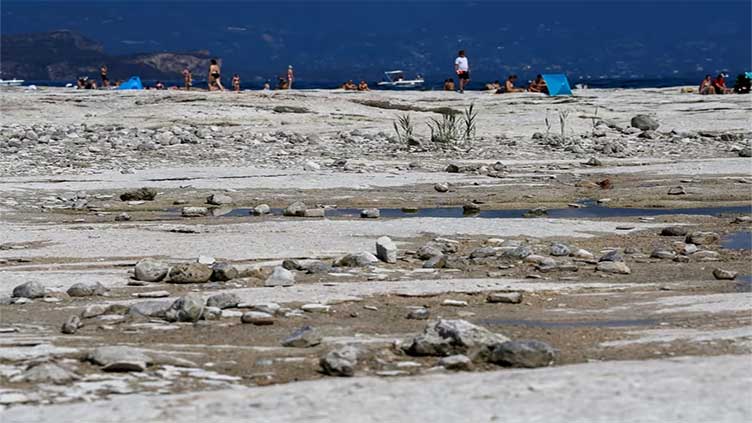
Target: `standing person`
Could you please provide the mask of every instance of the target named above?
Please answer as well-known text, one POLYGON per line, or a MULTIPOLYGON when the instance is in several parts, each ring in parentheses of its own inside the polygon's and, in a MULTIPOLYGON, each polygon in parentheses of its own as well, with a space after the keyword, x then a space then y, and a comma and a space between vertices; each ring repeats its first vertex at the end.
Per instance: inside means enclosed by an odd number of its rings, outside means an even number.
POLYGON ((287 75, 288 85, 287 89, 292 89, 293 82, 294 78, 294 73, 292 64, 288 66, 287 75))
POLYGON ((219 90, 224 91, 221 81, 221 76, 220 67, 216 59, 211 59, 210 62, 208 81, 208 85, 209 91, 219 90))
POLYGON ((458 53, 458 56, 455 60, 455 71, 458 76, 459 82, 460 93, 464 93, 464 89, 470 79, 469 64, 468 59, 465 55, 465 51, 461 49, 458 53))
POLYGON ((109 80, 107 74, 108 70, 107 66, 103 64, 100 68, 100 75, 102 83, 102 87, 106 88, 109 87, 109 80))
POLYGON ((232 85, 233 91, 238 92, 240 92, 240 78, 238 74, 237 73, 233 75, 232 80, 232 85))
POLYGON ((186 91, 189 91, 192 85, 192 74, 191 70, 187 67, 183 70, 182 74, 184 83, 184 87, 186 91))

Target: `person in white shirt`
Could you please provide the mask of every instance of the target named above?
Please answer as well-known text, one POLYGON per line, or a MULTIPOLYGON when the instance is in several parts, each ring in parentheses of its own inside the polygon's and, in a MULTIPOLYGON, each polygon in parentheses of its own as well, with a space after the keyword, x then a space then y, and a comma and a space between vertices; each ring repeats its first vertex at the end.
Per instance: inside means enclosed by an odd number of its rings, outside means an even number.
POLYGON ((455 71, 458 77, 459 81, 459 85, 460 93, 464 93, 464 88, 470 79, 469 66, 468 60, 463 49, 458 52, 458 56, 455 60, 455 71))

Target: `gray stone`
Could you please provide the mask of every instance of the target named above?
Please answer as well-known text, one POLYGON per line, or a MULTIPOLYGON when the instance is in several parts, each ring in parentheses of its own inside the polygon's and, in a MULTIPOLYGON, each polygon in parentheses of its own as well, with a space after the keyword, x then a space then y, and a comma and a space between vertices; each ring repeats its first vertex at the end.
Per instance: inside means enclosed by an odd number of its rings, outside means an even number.
POLYGON ((274 323, 274 319, 273 315, 264 312, 256 311, 248 311, 241 316, 241 322, 244 323, 258 325, 271 325, 274 323))
POLYGON ((420 247, 416 252, 416 257, 422 260, 427 260, 435 256, 443 255, 443 250, 441 244, 430 242, 420 247))
POLYGON ((479 204, 473 203, 468 203, 463 205, 463 214, 476 214, 480 212, 481 208, 479 204))
POLYGON ((69 317, 63 324, 60 331, 64 334, 75 334, 79 327, 81 327, 81 322, 79 317, 74 315, 69 317))
POLYGON ((44 286, 40 282, 34 281, 30 281, 23 284, 17 286, 13 289, 12 296, 14 298, 28 298, 32 299, 37 298, 41 298, 45 296, 46 290, 44 286))
POLYGON ((434 185, 434 189, 438 192, 442 193, 450 191, 449 190, 449 184, 447 183, 437 183, 434 185))
POLYGON ((312 209, 306 209, 304 213, 304 217, 317 218, 321 218, 325 217, 325 209, 323 208, 314 208, 312 209))
POLYGON ((145 301, 132 304, 128 309, 127 314, 132 315, 159 318, 164 318, 167 312, 171 307, 172 303, 169 301, 155 301, 145 301))
POLYGON ((282 267, 288 270, 296 270, 298 271, 303 270, 303 267, 298 260, 292 259, 284 259, 282 263, 282 267))
POLYGON ((239 276, 239 272, 236 267, 229 263, 223 262, 217 262, 212 267, 212 272, 210 280, 215 281, 227 281, 235 279, 239 276))
POLYGON ((409 311, 406 317, 407 319, 414 320, 427 320, 430 316, 430 310, 426 308, 420 307, 422 308, 416 308, 409 311))
POLYGON ((207 204, 219 206, 232 204, 234 201, 231 197, 225 194, 217 193, 209 195, 206 199, 207 204))
POLYGON ((682 186, 675 186, 677 187, 672 187, 668 190, 667 194, 670 195, 686 195, 687 193, 684 187, 682 186))
POLYGON ((312 347, 318 345, 322 342, 322 338, 318 330, 310 326, 306 325, 296 330, 288 337, 282 340, 281 344, 286 347, 305 348, 312 347))
POLYGON ((623 262, 624 260, 624 256, 617 250, 612 250, 604 254, 601 258, 600 256, 599 262, 623 262))
POLYGON ((418 356, 445 356, 457 354, 466 354, 475 355, 483 349, 495 344, 508 341, 507 337, 490 331, 482 327, 474 325, 464 320, 442 320, 428 322, 422 334, 416 336, 405 346, 405 350, 408 354, 418 356))
POLYGON ((571 253, 571 255, 574 259, 587 262, 591 262, 595 261, 594 255, 590 252, 584 249, 578 249, 571 253))
POLYGON ((173 266, 169 272, 169 282, 178 284, 197 283, 204 283, 209 281, 213 273, 212 268, 204 264, 194 262, 189 263, 180 263, 173 266))
POLYGON ((269 205, 265 204, 261 204, 257 206, 252 210, 252 214, 259 216, 271 213, 271 209, 269 205))
POLYGON ((216 307, 220 309, 233 308, 238 306, 241 301, 240 297, 236 294, 228 292, 224 292, 212 296, 207 299, 206 305, 209 307, 216 307))
POLYGON ((330 352, 320 359, 320 365, 324 373, 331 376, 338 376, 349 377, 353 376, 358 357, 360 353, 356 347, 352 345, 346 345, 346 346, 330 352))
POLYGON ((558 351, 542 341, 532 340, 519 340, 517 341, 509 341, 497 344, 492 347, 488 356, 488 361, 503 366, 520 367, 531 368, 548 366, 556 362, 558 358, 558 351))
POLYGON ((38 384, 39 383, 66 384, 80 378, 74 373, 53 363, 47 362, 36 365, 26 370, 23 374, 21 378, 25 382, 38 384))
POLYGON ((85 319, 99 316, 105 314, 106 310, 107 310, 107 306, 100 304, 92 304, 87 306, 81 314, 81 317, 85 319))
POLYGON ((492 257, 496 256, 497 252, 496 248, 490 247, 481 247, 472 251, 469 257, 473 259, 492 257))
POLYGON ((378 218, 380 217, 380 213, 379 209, 375 208, 366 208, 368 209, 363 209, 360 214, 361 218, 378 218))
POLYGON ((294 285, 295 281, 295 274, 292 272, 280 266, 276 266, 271 273, 264 283, 265 286, 269 287, 284 286, 282 287, 290 286, 294 285))
POLYGON ((524 246, 520 246, 512 248, 506 248, 502 250, 501 255, 503 258, 510 259, 517 259, 519 260, 524 259, 528 256, 532 254, 532 250, 528 247, 524 246))
POLYGON ((144 371, 148 365, 154 361, 141 350, 124 346, 105 346, 97 348, 88 354, 88 360, 97 365, 103 366, 101 370, 116 372, 144 371))
POLYGON ((522 292, 501 292, 497 293, 491 293, 486 297, 487 302, 492 303, 504 303, 517 304, 521 303, 523 296, 522 292))
POLYGON ((363 251, 358 253, 348 254, 340 258, 335 261, 335 266, 340 267, 363 267, 375 264, 379 262, 378 258, 377 258, 372 254, 368 252, 363 251))
POLYGON ((550 250, 550 254, 553 256, 567 256, 571 254, 571 250, 567 245, 559 243, 555 243, 551 245, 550 250))
POLYGON ((101 296, 107 293, 108 289, 102 285, 98 282, 88 283, 77 283, 73 285, 66 291, 69 296, 74 297, 82 297, 97 296, 101 296))
POLYGON ((657 249, 652 251, 650 256, 651 258, 664 259, 673 259, 677 256, 674 252, 662 249, 657 249))
POLYGON ((720 260, 720 255, 717 251, 703 250, 699 250, 691 255, 692 258, 701 261, 716 261, 720 260))
POLYGON ((631 120, 631 126, 635 128, 639 129, 643 131, 655 131, 660 126, 658 122, 653 118, 647 115, 640 114, 635 116, 631 120))
POLYGON ((120 195, 120 201, 150 201, 154 200, 157 194, 157 190, 150 188, 144 187, 139 189, 131 191, 126 192, 120 195))
POLYGON ((149 258, 145 258, 136 263, 135 268, 134 276, 136 280, 148 282, 157 282, 163 280, 167 275, 170 269, 168 264, 160 261, 149 258))
POLYGON ((383 236, 377 239, 376 244, 377 257, 384 262, 389 263, 396 263, 397 259, 397 248, 393 241, 387 236, 383 236))
POLYGON ((131 216, 127 213, 123 212, 124 213, 121 213, 115 217, 115 221, 119 221, 120 222, 125 221, 129 221, 131 220, 131 216))
POLYGON ((441 358, 437 364, 449 370, 460 371, 467 371, 472 370, 473 367, 471 358, 461 354, 457 354, 441 358))
POLYGON ((740 149, 738 153, 739 157, 742 157, 747 158, 752 157, 752 148, 750 147, 745 147, 745 148, 740 149))
POLYGON ((686 236, 689 230, 686 226, 674 226, 670 227, 662 228, 660 235, 663 236, 686 236))
POLYGON ((458 173, 461 171, 461 167, 459 165, 455 164, 449 164, 445 169, 446 172, 449 173, 458 173))
POLYGON ((714 232, 709 232, 697 231, 691 233, 687 235, 685 242, 688 243, 698 245, 706 245, 718 242, 720 239, 720 235, 714 232))
POLYGON ((631 274, 631 269, 622 261, 604 261, 597 264, 596 270, 606 273, 621 274, 631 274))
POLYGON ((210 213, 208 208, 204 207, 183 207, 180 214, 184 217, 201 217, 208 216, 210 213))
POLYGON ((305 271, 309 274, 315 274, 328 273, 332 270, 332 266, 330 264, 320 261, 313 261, 306 264, 302 266, 305 271))
POLYGON ((422 268, 431 269, 439 269, 447 267, 447 258, 444 254, 440 254, 432 257, 425 261, 422 268))
POLYGON ((305 203, 298 201, 287 206, 283 211, 283 216, 297 216, 301 217, 305 215, 306 207, 305 203))
POLYGON ((172 322, 196 322, 201 318, 205 304, 203 298, 197 294, 189 294, 176 300, 165 313, 165 320, 172 322))
POLYGON ((733 280, 737 278, 738 272, 721 269, 717 268, 713 270, 713 274, 716 279, 721 280, 733 280))

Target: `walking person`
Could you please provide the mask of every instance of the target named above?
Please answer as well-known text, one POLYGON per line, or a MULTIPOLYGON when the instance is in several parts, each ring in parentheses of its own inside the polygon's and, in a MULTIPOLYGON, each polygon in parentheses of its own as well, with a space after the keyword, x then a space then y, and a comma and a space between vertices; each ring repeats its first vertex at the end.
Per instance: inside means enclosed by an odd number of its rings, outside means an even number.
POLYGON ((458 53, 458 57, 455 60, 455 71, 458 77, 460 93, 464 93, 464 88, 469 82, 470 78, 469 63, 464 50, 460 50, 458 53))
POLYGON ((102 87, 107 88, 109 87, 109 81, 107 73, 108 73, 108 69, 106 65, 103 64, 100 68, 100 75, 102 83, 102 87))
POLYGON ((191 70, 187 67, 183 70, 182 74, 184 83, 184 87, 186 91, 189 91, 192 86, 192 74, 191 70))
POLYGON ((208 81, 208 85, 209 91, 216 91, 214 90, 224 91, 221 81, 221 76, 220 67, 218 63, 217 59, 211 59, 210 62, 208 81))
POLYGON ((293 82, 294 78, 294 73, 292 64, 288 66, 287 75, 288 85, 287 89, 292 89, 293 82))

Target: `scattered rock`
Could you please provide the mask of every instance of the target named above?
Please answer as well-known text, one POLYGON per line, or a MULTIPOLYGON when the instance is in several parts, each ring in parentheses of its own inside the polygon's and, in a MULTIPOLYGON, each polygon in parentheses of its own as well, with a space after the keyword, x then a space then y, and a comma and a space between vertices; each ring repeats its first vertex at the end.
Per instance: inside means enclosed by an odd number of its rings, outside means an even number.
POLYGON ((653 131, 657 130, 660 125, 655 119, 649 116, 645 115, 635 115, 631 120, 631 126, 635 128, 639 129, 643 131, 653 131))
POLYGON ((314 208, 312 209, 306 209, 304 213, 304 217, 314 218, 321 218, 325 217, 325 209, 323 208, 314 208))
POLYGON ((42 363, 29 368, 22 375, 21 379, 25 382, 38 384, 39 383, 50 383, 59 385, 66 384, 79 378, 76 374, 68 370, 53 363, 46 362, 48 363, 42 363))
POLYGON ((493 247, 481 247, 472 251, 469 257, 472 259, 487 258, 496 256, 497 252, 497 249, 493 247))
POLYGON ((261 204, 253 208, 252 213, 253 214, 258 216, 267 214, 271 213, 271 209, 269 205, 265 204, 261 204))
POLYGON ((601 258, 600 256, 599 262, 622 262, 624 261, 624 257, 620 251, 616 250, 612 250, 604 254, 601 258))
POLYGON ((184 217, 201 217, 208 216, 210 213, 208 208, 204 207, 183 207, 180 214, 184 217))
POLYGON ((375 208, 366 208, 368 209, 363 209, 360 214, 361 218, 378 218, 380 217, 380 213, 379 209, 375 208))
POLYGON ((575 259, 583 261, 590 262, 595 260, 594 255, 590 252, 584 249, 578 249, 571 253, 571 256, 575 259))
POLYGON ((426 308, 420 307, 422 308, 416 308, 409 311, 406 317, 407 319, 414 320, 427 320, 430 316, 430 310, 426 308))
POLYGON ((670 251, 662 249, 655 249, 657 250, 653 250, 650 256, 651 258, 664 259, 674 259, 676 255, 673 251, 670 251))
POLYGON ((504 303, 517 304, 521 303, 523 296, 522 292, 502 292, 498 293, 492 293, 487 296, 486 301, 490 303, 504 303))
POLYGON ((682 186, 677 186, 669 189, 667 194, 670 195, 686 195, 687 193, 684 187, 682 186))
POLYGON ((442 305, 446 306, 463 307, 469 306, 467 301, 460 300, 444 299, 446 300, 442 301, 442 305))
POLYGON ((136 293, 132 294, 134 296, 140 298, 165 298, 170 296, 170 295, 169 291, 162 290, 158 290, 156 291, 152 291, 136 293))
POLYGON ((115 221, 121 222, 125 221, 129 221, 131 220, 131 216, 127 213, 123 212, 124 213, 121 213, 115 217, 115 221))
POLYGON ((324 373, 331 376, 341 376, 348 377, 353 376, 359 353, 358 349, 354 346, 349 345, 330 352, 320 359, 320 365, 324 373))
POLYGON ((440 244, 430 242, 420 247, 416 252, 417 257, 422 260, 426 260, 431 258, 435 256, 443 255, 443 250, 440 244))
POLYGON ((46 288, 40 282, 34 281, 30 281, 23 284, 17 286, 13 289, 12 296, 14 298, 27 298, 31 299, 40 298, 44 297, 46 293, 46 288))
POLYGON ((713 274, 716 279, 721 280, 733 280, 737 278, 738 272, 721 269, 717 268, 713 270, 713 274))
POLYGON ((238 306, 241 301, 238 295, 233 293, 228 292, 224 292, 212 296, 207 299, 206 305, 209 307, 216 307, 220 309, 233 308, 238 306))
POLYGON ((157 190, 150 188, 144 187, 133 191, 129 191, 124 193, 120 195, 120 201, 153 201, 157 194, 157 190))
POLYGON ((738 155, 740 157, 742 157, 747 158, 752 157, 752 147, 746 147, 739 150, 738 155))
POLYGON ((204 301, 198 294, 189 294, 176 300, 165 313, 165 320, 172 322, 196 322, 201 318, 205 305, 204 301))
POLYGON ((490 350, 488 360, 493 363, 504 366, 520 367, 531 368, 548 366, 554 363, 558 357, 558 351, 542 341, 532 340, 519 340, 517 341, 509 341, 496 344, 490 350))
POLYGON ((567 245, 559 243, 555 243, 551 245, 550 250, 550 254, 553 256, 567 256, 571 254, 571 250, 567 245))
POLYGON ((305 348, 311 347, 321 344, 322 338, 317 329, 306 325, 296 330, 288 337, 282 340, 281 344, 286 347, 305 348))
POLYGON ((389 263, 396 263, 397 259, 397 248, 393 241, 387 236, 383 236, 377 239, 376 244, 377 258, 384 262, 389 263))
POLYGON ((99 316, 105 314, 107 307, 101 304, 92 304, 87 306, 81 314, 81 317, 85 319, 99 316))
POLYGON ((173 266, 169 272, 169 282, 178 284, 197 283, 204 283, 209 281, 213 272, 209 266, 196 262, 189 263, 180 263, 173 266))
POLYGON ((217 193, 209 195, 206 199, 207 204, 219 206, 232 204, 234 201, 231 197, 226 194, 217 193))
POLYGON ((60 331, 64 334, 75 334, 80 326, 81 328, 81 322, 79 317, 74 315, 69 317, 63 324, 60 331))
POLYGON ((69 296, 74 297, 79 297, 100 296, 105 295, 107 292, 109 290, 98 282, 94 282, 92 283, 77 283, 73 285, 66 291, 69 296))
POLYGON ((418 356, 446 356, 458 354, 464 354, 472 357, 483 349, 498 343, 502 343, 510 340, 501 334, 494 333, 482 327, 474 325, 464 320, 441 320, 428 322, 423 333, 416 336, 404 347, 407 354, 418 356))
POLYGON ((536 207, 538 208, 531 209, 527 211, 523 214, 523 218, 535 218, 544 217, 548 215, 547 209, 544 207, 536 207))
POLYGON ((311 313, 329 313, 332 306, 316 303, 311 303, 309 304, 305 304, 301 306, 301 310, 311 313))
POLYGON ((449 191, 449 184, 447 183, 436 183, 434 186, 434 188, 437 192, 444 193, 449 191))
POLYGON ((239 272, 236 267, 229 263, 223 262, 218 262, 213 265, 211 269, 212 271, 210 278, 211 281, 227 281, 235 279, 239 277, 239 272))
POLYGON ((631 269, 622 261, 603 261, 598 263, 596 270, 606 273, 621 274, 631 274, 631 269))
POLYGON ((718 242, 720 239, 720 235, 714 232, 709 232, 697 231, 691 233, 686 236, 685 242, 688 243, 698 245, 706 245, 718 242))
POLYGON ((170 269, 169 265, 160 261, 149 258, 145 258, 136 263, 135 268, 135 279, 147 282, 157 282, 163 280, 167 275, 170 269))
POLYGON ((276 266, 271 273, 264 283, 265 287, 273 287, 280 286, 285 287, 294 285, 295 281, 295 274, 288 270, 280 266, 276 266))
POLYGON ((297 201, 287 206, 283 211, 283 216, 294 216, 303 217, 307 208, 304 202, 297 201))
POLYGON ((167 311, 171 309, 172 303, 168 301, 144 301, 133 304, 128 308, 127 313, 130 315, 160 318, 165 318, 167 311))
POLYGON ((243 314, 241 318, 241 323, 253 324, 258 326, 265 325, 271 325, 274 323, 274 319, 273 315, 264 312, 254 311, 250 311, 243 314))
POLYGON ((449 164, 445 169, 446 172, 449 173, 458 173, 461 171, 461 167, 455 164, 449 164))
POLYGON ((662 229, 660 235, 663 236, 686 236, 689 231, 688 227, 684 226, 673 226, 671 227, 667 227, 662 229))
POLYGON ((481 209, 480 205, 473 203, 468 203, 463 205, 463 214, 467 215, 468 214, 475 214, 480 213, 481 209))
POLYGON ((439 269, 447 267, 447 258, 444 254, 440 254, 432 257, 425 261, 422 268, 429 269, 439 269))
POLYGON ((472 360, 468 357, 462 354, 458 354, 441 358, 437 364, 449 370, 460 371, 468 371, 473 369, 472 360))
POLYGON ((152 362, 151 358, 140 350, 134 348, 123 346, 105 346, 97 348, 88 354, 88 360, 97 365, 103 366, 102 371, 119 372, 129 372, 131 371, 140 372, 145 370, 148 364, 152 362))
POLYGON ((718 252, 707 250, 699 250, 691 255, 692 258, 701 261, 716 261, 720 260, 720 255, 718 252))
POLYGON ((380 260, 372 254, 364 251, 359 253, 348 254, 340 258, 335 261, 335 266, 340 267, 363 267, 375 264, 380 260))
POLYGON ((598 159, 594 157, 592 157, 587 161, 589 162, 584 163, 585 165, 590 166, 596 167, 603 166, 603 163, 598 159))

